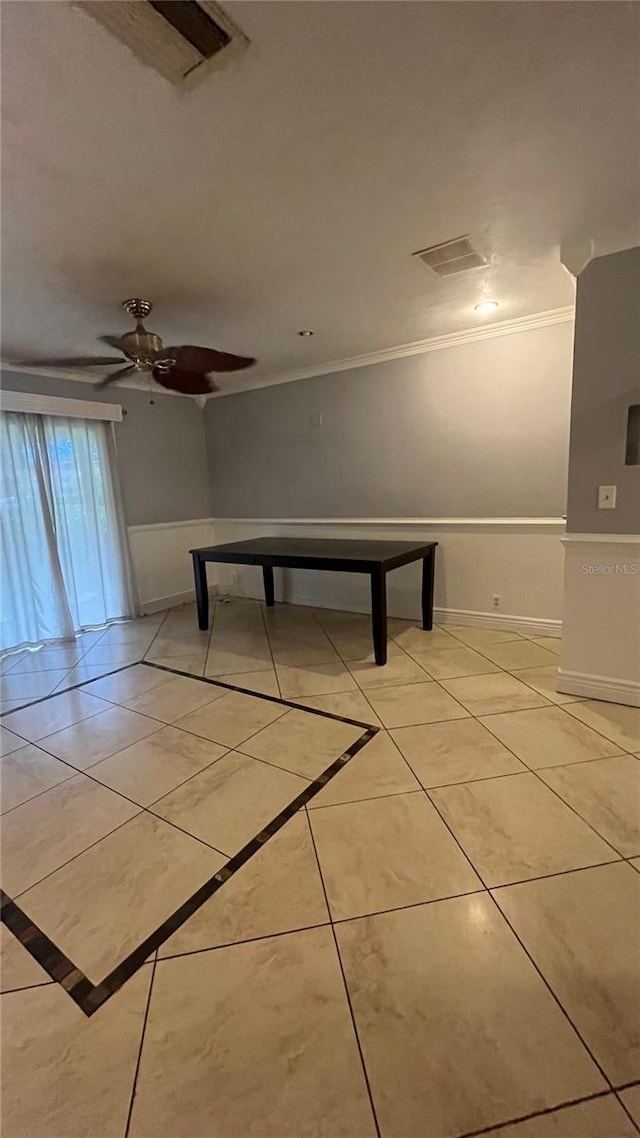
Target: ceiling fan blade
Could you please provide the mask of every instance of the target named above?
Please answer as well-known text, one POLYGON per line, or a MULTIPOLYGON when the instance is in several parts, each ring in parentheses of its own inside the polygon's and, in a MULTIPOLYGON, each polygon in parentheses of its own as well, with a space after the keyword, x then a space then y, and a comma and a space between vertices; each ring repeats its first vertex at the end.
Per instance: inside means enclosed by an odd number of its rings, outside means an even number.
POLYGON ((94 386, 98 389, 104 388, 136 370, 133 365, 128 365, 128 366, 121 368, 107 376, 94 386))
POLYGON ((89 356, 85 357, 73 357, 51 358, 36 360, 19 360, 20 366, 31 367, 73 367, 115 364, 123 362, 120 357, 110 357, 89 356))
POLYGON ((176 360, 176 366, 187 371, 203 373, 214 372, 227 372, 239 370, 252 366, 256 362, 255 358, 241 356, 212 349, 188 345, 163 348, 163 356, 172 358, 176 360))
POLYGON ((98 337, 100 341, 122 352, 127 358, 132 359, 134 358, 131 352, 125 343, 123 343, 121 339, 115 336, 107 335, 103 335, 98 337))
POLYGON ((219 389, 203 372, 195 372, 174 366, 169 369, 157 367, 152 372, 154 380, 164 388, 188 395, 208 394, 219 389))

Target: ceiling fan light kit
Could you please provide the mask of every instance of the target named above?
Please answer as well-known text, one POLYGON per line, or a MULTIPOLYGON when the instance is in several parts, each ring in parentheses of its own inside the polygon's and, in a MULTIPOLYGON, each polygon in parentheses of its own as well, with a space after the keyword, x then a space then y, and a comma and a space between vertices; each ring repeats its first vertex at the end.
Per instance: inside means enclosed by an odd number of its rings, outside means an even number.
POLYGON ((79 357, 21 361, 26 366, 70 367, 103 366, 107 364, 125 364, 97 383, 97 388, 104 388, 132 374, 139 373, 147 374, 161 387, 191 396, 205 396, 219 389, 209 375, 214 372, 230 372, 250 367, 256 362, 254 358, 239 356, 214 349, 188 345, 165 347, 159 335, 146 329, 143 322, 153 309, 152 302, 141 298, 128 298, 121 305, 135 322, 135 328, 121 336, 103 335, 99 339, 121 353, 123 357, 79 357))

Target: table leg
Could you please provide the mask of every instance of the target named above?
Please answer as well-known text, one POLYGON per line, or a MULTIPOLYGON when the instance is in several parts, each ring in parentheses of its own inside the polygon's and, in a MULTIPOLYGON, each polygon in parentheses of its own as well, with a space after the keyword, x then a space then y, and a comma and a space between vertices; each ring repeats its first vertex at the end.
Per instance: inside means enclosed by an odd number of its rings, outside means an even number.
POLYGON ((422 582, 422 626, 424 630, 432 630, 433 626, 434 573, 435 567, 435 548, 432 548, 428 556, 423 559, 422 582))
POLYGON ((263 565, 263 579, 265 596, 265 600, 267 607, 274 607, 274 581, 273 566, 263 565))
POLYGON ((383 665, 387 662, 387 623, 386 600, 386 574, 381 570, 376 570, 371 573, 372 626, 375 660, 376 664, 383 665))
POLYGON ((198 625, 200 630, 207 630, 209 623, 209 607, 206 562, 196 554, 193 554, 194 578, 198 620, 198 625))

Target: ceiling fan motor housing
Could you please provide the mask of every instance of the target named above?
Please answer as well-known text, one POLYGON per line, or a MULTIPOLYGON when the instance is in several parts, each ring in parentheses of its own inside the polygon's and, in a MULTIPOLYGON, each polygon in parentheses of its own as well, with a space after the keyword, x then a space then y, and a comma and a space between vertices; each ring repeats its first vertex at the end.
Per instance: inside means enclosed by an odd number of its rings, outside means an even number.
POLYGON ((136 321, 136 329, 123 335, 120 340, 124 350, 134 361, 136 368, 141 371, 147 371, 158 365, 167 370, 173 365, 173 360, 159 360, 158 356, 163 350, 163 342, 158 335, 145 329, 141 321, 151 312, 153 305, 149 301, 138 298, 131 298, 123 302, 123 307, 136 321))

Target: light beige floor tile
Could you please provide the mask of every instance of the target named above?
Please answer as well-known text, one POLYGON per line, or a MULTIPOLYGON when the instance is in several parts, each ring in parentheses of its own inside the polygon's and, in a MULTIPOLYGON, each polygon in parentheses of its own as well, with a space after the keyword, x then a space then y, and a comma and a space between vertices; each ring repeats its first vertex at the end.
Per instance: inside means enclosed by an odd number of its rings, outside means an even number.
POLYGON ((12 669, 12 674, 22 674, 54 670, 68 670, 76 665, 89 650, 90 646, 82 647, 74 645, 46 648, 28 653, 21 657, 12 669))
POLYGON ((25 1138, 122 1138, 125 1131, 151 976, 151 966, 144 967, 90 1019, 86 1017, 57 983, 4 996, 2 1002, 5 1038, 10 1042, 3 1049, 4 1082, 3 1135, 25 1138))
POLYGON ((2 825, 3 887, 14 898, 139 812, 138 807, 83 775, 74 775, 72 778, 18 807, 4 816, 2 825))
POLYGON ((615 851, 600 838, 532 774, 520 774, 431 790, 429 794, 487 886, 495 886, 618 859, 615 851))
POLYGON ((640 750, 640 708, 594 700, 590 700, 572 705, 567 710, 577 718, 605 736, 624 750, 635 751, 640 750))
POLYGON ((18 700, 23 703, 42 698, 50 694, 54 689, 67 675, 68 668, 22 674, 14 671, 0 679, 0 692, 3 700, 18 700))
POLYGON ((0 699, 0 713, 4 714, 18 709, 24 706, 24 700, 16 699, 12 700, 4 699, 0 699))
POLYGON ((177 657, 158 652, 154 652, 152 647, 150 651, 145 655, 144 659, 150 662, 177 670, 189 674, 203 676, 204 670, 207 653, 205 646, 198 652, 184 655, 177 657))
POLYGON ((291 819, 208 901, 159 949, 159 956, 169 956, 328 923, 329 917, 306 814, 302 810, 291 819))
POLYGON ((630 863, 639 873, 640 871, 640 857, 630 859, 630 863))
POLYGON ((84 720, 39 741, 41 747, 80 770, 85 770, 105 758, 160 729, 162 724, 156 720, 137 714, 119 706, 108 706, 106 710, 88 720, 84 720))
MULTIPOLYGON (((367 627, 356 631, 331 634, 331 641, 341 658, 347 662, 374 662, 374 653, 371 628, 367 627)), ((404 650, 392 639, 388 637, 387 648, 388 660, 395 656, 406 657, 404 650)))
POLYGON ((482 888, 479 880, 424 793, 419 792, 326 807, 309 812, 322 874, 333 919, 338 920, 468 892, 482 888))
POLYGON ((417 653, 421 654, 438 650, 454 649, 459 646, 457 641, 444 630, 439 628, 424 630, 417 624, 391 619, 388 623, 388 635, 406 651, 412 654, 417 653))
POLYGON ((126 643, 139 640, 145 633, 149 639, 153 637, 164 621, 164 613, 156 613, 119 623, 111 624, 104 634, 103 640, 114 643, 126 643))
POLYGON ((82 662, 86 664, 101 664, 110 665, 113 669, 139 660, 143 657, 146 646, 141 648, 134 644, 111 644, 105 643, 101 640, 84 656, 82 662))
POLYGON ((448 722, 405 727, 393 730, 392 736, 423 786, 434 787, 525 771, 523 764, 516 758, 476 720, 467 719, 448 722))
POLYGON ((484 1133, 482 1138, 637 1138, 637 1132, 614 1095, 607 1095, 534 1117, 526 1121, 517 1123, 484 1133))
POLYGON ((375 1129, 333 939, 330 930, 320 928, 159 962, 157 966, 129 1138, 144 1138, 165 1132, 173 1138, 204 1138, 214 1134, 226 1138, 316 1138, 321 1132, 329 1138, 374 1138, 375 1129))
POLYGON ((0 970, 1 992, 5 992, 53 982, 47 974, 7 928, 4 924, 0 924, 0 970))
POLYGON ((359 690, 340 693, 332 693, 321 696, 300 699, 298 702, 307 707, 314 708, 356 720, 363 723, 380 727, 381 722, 366 698, 359 690))
POLYGON ((481 652, 487 647, 492 645, 514 641, 522 642, 523 638, 516 632, 504 629, 494 629, 482 627, 460 626, 446 624, 446 630, 456 639, 481 652))
POLYGON ((355 742, 363 733, 363 729, 302 710, 289 710, 286 714, 242 744, 242 752, 311 780, 315 779, 355 742))
POLYGON ((0 763, 0 793, 2 814, 66 780, 74 775, 74 769, 47 754, 34 744, 27 744, 7 755, 2 756, 0 763))
POLYGON ((230 856, 237 852, 292 801, 308 785, 308 781, 297 776, 236 752, 231 752, 153 805, 153 812, 171 822, 230 856))
POLYGON ((21 896, 21 907, 34 922, 93 983, 99 983, 225 864, 227 858, 158 818, 146 813, 141 813, 21 896))
POLYGON ((469 713, 435 682, 428 682, 403 685, 371 690, 367 696, 384 725, 389 728, 456 719, 468 717, 469 713))
POLYGON ((261 671, 272 665, 272 657, 267 638, 263 635, 260 639, 251 641, 245 646, 240 642, 232 647, 226 647, 229 641, 212 639, 205 666, 205 675, 209 676, 256 671, 261 671))
POLYGON ((112 703, 121 704, 125 701, 151 690, 171 678, 170 674, 159 669, 139 664, 110 674, 86 684, 83 691, 112 703))
POLYGON ((400 1138, 450 1138, 606 1089, 606 1084, 560 1009, 488 896, 479 894, 338 924, 336 932, 381 1133, 400 1138))
POLYGON ((424 682, 428 677, 418 663, 403 652, 399 654, 393 654, 388 657, 388 662, 384 665, 378 665, 372 661, 356 661, 349 663, 349 668, 358 686, 367 691, 378 688, 424 682))
POLYGON ((290 635, 271 635, 270 643, 274 661, 277 665, 297 667, 305 667, 312 664, 334 662, 340 659, 336 649, 323 633, 320 628, 316 628, 315 633, 305 632, 296 637, 290 635))
POLYGON ((495 892, 496 900, 577 1029, 615 1086, 640 1079, 640 973, 638 966, 640 947, 640 879, 626 863, 620 863, 515 886, 495 892))
POLYGON ((492 660, 502 668, 510 671, 517 668, 544 666, 557 666, 557 656, 529 640, 521 640, 512 642, 484 645, 482 651, 492 660))
POLYGON ((134 712, 152 717, 166 723, 171 723, 178 719, 211 703, 225 694, 225 689, 217 688, 200 680, 166 674, 166 681, 150 690, 125 701, 124 705, 134 712))
POLYGON ((536 668, 512 669, 512 675, 540 693, 553 703, 560 705, 575 702, 581 699, 582 697, 565 694, 557 691, 557 666, 554 665, 536 668))
POLYGON ((250 691, 279 698, 280 694, 274 666, 260 671, 240 673, 223 674, 215 677, 219 681, 250 691))
POLYGON ((16 750, 25 746, 25 739, 8 730, 4 727, 0 725, 0 754, 7 755, 16 750))
POLYGON ((91 770, 91 776, 112 789, 142 806, 148 806, 215 761, 225 753, 224 747, 195 735, 168 726, 93 766, 91 770))
POLYGON ((206 653, 209 641, 209 632, 204 632, 193 635, 172 637, 162 634, 158 634, 146 654, 146 658, 155 659, 160 656, 174 657, 199 655, 201 653, 206 653))
POLYGON ((77 690, 55 696, 33 707, 13 712, 4 719, 3 725, 29 741, 36 742, 44 737, 106 710, 107 706, 105 702, 81 691, 77 690))
POLYGON ((55 693, 61 693, 80 684, 87 684, 88 682, 104 676, 113 669, 113 665, 103 664, 94 664, 92 665, 80 663, 65 674, 64 679, 59 682, 54 690, 55 693))
POLYGON ((547 637, 532 637, 531 642, 557 655, 561 653, 562 641, 560 637, 545 636, 547 637))
POLYGON ((279 685, 283 698, 294 700, 301 696, 319 695, 328 693, 352 690, 356 689, 355 681, 344 664, 340 662, 310 665, 305 668, 298 668, 282 666, 276 667, 279 685))
POLYGON ((202 709, 177 720, 175 726, 210 739, 228 747, 234 747, 246 741, 249 737, 276 720, 289 709, 284 705, 239 692, 230 692, 225 689, 220 699, 202 709))
POLYGON ((432 678, 436 679, 466 676, 491 673, 500 671, 499 666, 472 649, 461 646, 423 652, 407 647, 407 651, 432 678))
POLYGON ((309 803, 309 809, 419 790, 420 785, 387 732, 381 731, 359 751, 348 763, 309 803))
MULTIPOLYGON (((317 620, 324 629, 331 631, 356 631, 360 629, 371 630, 371 618, 369 614, 340 610, 333 610, 315 607, 312 611, 317 620)), ((269 611, 278 613, 278 605, 275 610, 269 611)), ((392 622, 388 621, 388 630, 392 622)))
POLYGON ((640 1085, 636 1085, 628 1088, 620 1092, 620 1097, 637 1125, 640 1127, 640 1085))
POLYGON ((455 679, 442 679, 442 686, 474 715, 479 716, 489 714, 542 706, 547 704, 546 699, 534 690, 507 674, 499 673, 455 679))
POLYGON ((608 842, 625 857, 640 855, 640 762, 634 756, 621 755, 616 757, 579 764, 573 767, 541 771, 539 776, 553 789, 608 842))
POLYGON ((4 655, 0 656, 0 675, 5 675, 12 671, 19 662, 21 660, 28 656, 29 652, 26 650, 20 650, 13 652, 6 652, 4 655))
POLYGON ((619 750, 615 745, 575 719, 560 707, 547 707, 490 715, 480 721, 531 768, 536 769, 564 764, 580 763, 587 760, 618 754, 619 750))

